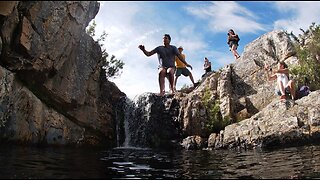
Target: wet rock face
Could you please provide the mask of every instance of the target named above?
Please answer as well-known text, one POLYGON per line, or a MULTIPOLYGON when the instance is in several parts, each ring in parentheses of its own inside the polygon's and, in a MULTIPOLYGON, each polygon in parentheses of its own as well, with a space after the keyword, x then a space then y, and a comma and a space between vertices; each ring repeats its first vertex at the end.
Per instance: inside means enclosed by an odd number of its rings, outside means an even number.
POLYGON ((132 108, 132 113, 128 119, 129 123, 128 135, 130 135, 130 140, 129 145, 133 146, 144 147, 168 147, 174 145, 172 142, 181 138, 181 132, 180 125, 175 118, 177 115, 179 107, 179 103, 171 97, 163 96, 165 97, 159 97, 152 93, 145 93, 140 95, 134 103, 135 108, 132 108))
POLYGON ((37 143, 60 144, 105 144, 112 145, 115 134, 113 126, 115 104, 120 97, 126 95, 117 88, 115 84, 108 81, 102 68, 101 53, 101 47, 84 31, 90 21, 95 17, 99 10, 99 3, 95 1, 57 1, 31 2, 21 1, 9 2, 1 2, 0 15, 1 44, 2 50, 0 63, 2 72, 0 78, 2 89, 0 96, 0 104, 2 111, 0 115, 6 121, 2 137, 7 140, 37 143), (20 98, 23 90, 24 98, 20 98), (26 104, 22 108, 18 107, 22 104, 26 104), (11 92, 4 90, 10 88, 11 92), (20 133, 22 129, 24 133, 20 133))

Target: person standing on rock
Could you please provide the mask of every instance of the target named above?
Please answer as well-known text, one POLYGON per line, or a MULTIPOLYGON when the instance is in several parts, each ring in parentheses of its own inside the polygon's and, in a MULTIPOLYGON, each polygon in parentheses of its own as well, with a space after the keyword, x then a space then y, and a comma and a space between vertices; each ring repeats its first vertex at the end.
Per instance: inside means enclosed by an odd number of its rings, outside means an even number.
MULTIPOLYGON (((197 83, 195 83, 194 80, 192 73, 189 71, 184 63, 180 61, 180 60, 176 55, 175 60, 175 62, 176 68, 174 82, 174 91, 176 91, 176 87, 177 81, 179 76, 181 76, 181 74, 187 77, 188 75, 189 77, 192 82, 194 87, 195 87, 199 84, 197 83)), ((185 60, 185 54, 182 53, 183 49, 183 48, 181 45, 178 49, 180 53, 183 57, 185 60)))
POLYGON ((178 50, 176 46, 172 45, 170 45, 171 39, 170 35, 168 34, 164 34, 163 39, 163 46, 159 46, 154 49, 150 51, 145 50, 145 49, 144 45, 139 45, 139 49, 142 50, 145 55, 149 57, 157 53, 159 62, 159 66, 158 70, 159 78, 158 78, 160 90, 159 96, 164 96, 165 92, 165 77, 168 77, 170 85, 170 92, 172 95, 175 91, 174 90, 174 82, 175 62, 175 56, 177 56, 186 66, 191 68, 192 70, 192 66, 188 64, 178 50))
POLYGON ((230 29, 227 34, 228 36, 227 43, 229 46, 230 50, 233 54, 236 60, 240 58, 240 56, 237 51, 237 47, 240 45, 238 43, 240 39, 238 35, 235 33, 233 29, 230 29))

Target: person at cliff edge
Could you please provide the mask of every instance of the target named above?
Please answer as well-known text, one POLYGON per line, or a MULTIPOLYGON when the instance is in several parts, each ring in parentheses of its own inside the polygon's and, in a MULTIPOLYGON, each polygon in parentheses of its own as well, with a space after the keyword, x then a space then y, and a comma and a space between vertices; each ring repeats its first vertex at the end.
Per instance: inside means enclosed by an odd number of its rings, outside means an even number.
POLYGON ((163 39, 163 45, 157 47, 150 51, 146 50, 144 45, 139 45, 139 49, 147 56, 151 56, 157 53, 159 62, 158 73, 159 74, 158 78, 160 90, 159 96, 164 96, 165 94, 165 77, 168 77, 170 85, 170 93, 174 95, 174 83, 175 63, 175 56, 177 56, 186 66, 191 68, 192 71, 192 66, 188 64, 178 50, 176 46, 172 45, 170 45, 171 39, 170 35, 168 34, 164 34, 163 39))

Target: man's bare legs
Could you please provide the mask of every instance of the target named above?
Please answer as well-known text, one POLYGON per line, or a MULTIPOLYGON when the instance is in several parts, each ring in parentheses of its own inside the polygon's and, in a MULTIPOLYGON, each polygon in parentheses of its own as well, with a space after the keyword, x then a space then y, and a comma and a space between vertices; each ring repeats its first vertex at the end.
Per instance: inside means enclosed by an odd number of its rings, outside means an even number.
MULTIPOLYGON (((190 72, 189 77, 192 82, 194 87, 197 85, 194 81, 194 79, 192 73, 191 74, 190 72)), ((174 92, 176 92, 176 86, 177 80, 179 76, 175 76, 174 81, 174 92)))
POLYGON ((175 68, 170 67, 170 68, 167 69, 168 77, 169 75, 168 79, 169 77, 169 81, 170 87, 169 85, 170 91, 171 94, 175 93, 175 87, 174 82, 175 78, 174 76, 175 68))
POLYGON ((189 74, 190 79, 192 82, 195 87, 195 84, 192 73, 189 74))
POLYGON ((176 91, 176 86, 177 80, 179 76, 175 76, 174 81, 174 89, 173 87, 174 91, 176 91))
POLYGON ((162 68, 159 68, 159 73, 158 71, 159 75, 159 83, 160 91, 159 96, 164 96, 165 92, 165 81, 166 73, 166 69, 162 68))
POLYGON ((164 96, 165 92, 165 78, 167 77, 169 81, 170 94, 171 92, 172 94, 175 92, 174 89, 175 85, 174 87, 174 76, 175 68, 168 68, 167 70, 164 68, 159 68, 159 83, 160 91, 159 96, 164 96))

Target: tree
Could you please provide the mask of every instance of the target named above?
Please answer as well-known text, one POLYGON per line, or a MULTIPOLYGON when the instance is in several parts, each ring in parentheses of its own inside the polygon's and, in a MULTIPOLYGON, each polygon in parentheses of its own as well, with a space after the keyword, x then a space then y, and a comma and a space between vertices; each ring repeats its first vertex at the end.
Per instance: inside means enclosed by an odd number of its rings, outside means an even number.
MULTIPOLYGON (((103 32, 100 36, 96 41, 100 46, 102 51, 102 55, 101 57, 104 63, 103 67, 106 71, 106 77, 109 78, 115 78, 121 75, 124 64, 124 63, 122 60, 116 59, 117 58, 113 55, 110 57, 106 50, 103 46, 103 42, 104 42, 108 34, 104 31, 103 32)), ((91 24, 90 23, 85 32, 89 35, 94 38, 96 36, 95 34, 96 22, 93 20, 91 24)))
POLYGON ((296 83, 299 87, 303 85, 308 85, 311 90, 316 90, 320 89, 320 26, 313 23, 309 27, 309 29, 305 31, 303 29, 299 29, 303 32, 303 34, 299 34, 299 38, 293 35, 292 33, 290 34, 296 41, 295 47, 297 52, 297 56, 299 60, 299 64, 292 68, 291 72, 295 77, 296 83))

